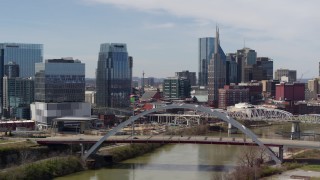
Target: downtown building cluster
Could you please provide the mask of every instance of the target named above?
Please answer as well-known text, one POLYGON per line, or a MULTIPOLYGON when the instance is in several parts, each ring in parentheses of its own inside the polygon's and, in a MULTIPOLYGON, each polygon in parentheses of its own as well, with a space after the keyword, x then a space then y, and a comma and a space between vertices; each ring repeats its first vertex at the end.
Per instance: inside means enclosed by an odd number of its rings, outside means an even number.
POLYGON ((132 71, 132 57, 128 56, 126 44, 111 44, 105 43, 101 45, 98 60, 96 76, 97 81, 96 90, 92 95, 94 96, 90 101, 86 102, 86 93, 85 64, 78 60, 70 57, 64 58, 43 60, 43 44, 10 43, 2 43, 0 46, 0 74, 1 72, 0 91, 1 115, 2 119, 9 119, 22 120, 29 119, 33 120, 39 129, 46 129, 50 127, 54 124, 60 129, 61 123, 55 120, 61 118, 67 121, 73 122, 81 120, 91 121, 91 106, 93 103, 100 107, 109 107, 120 108, 129 107, 130 104, 129 99, 131 91, 132 71))
MULTIPOLYGON (((320 112, 320 108, 308 108, 312 110, 303 111, 300 109, 308 109, 303 106, 310 107, 310 103, 304 103, 307 101, 317 100, 319 92, 319 78, 308 81, 308 86, 301 82, 302 76, 297 80, 297 70, 281 69, 277 69, 274 73, 273 60, 268 57, 258 57, 257 52, 253 49, 246 47, 238 50, 234 53, 225 53, 220 45, 219 28, 216 28, 216 37, 209 37, 199 38, 198 47, 199 56, 198 57, 198 65, 199 63, 198 73, 197 86, 179 86, 179 81, 172 86, 169 85, 168 81, 172 81, 173 78, 164 79, 163 90, 165 98, 177 98, 184 99, 189 102, 188 97, 194 102, 212 106, 210 107, 225 109, 238 103, 247 103, 264 105, 271 107, 283 109, 296 114, 301 113, 316 112, 320 112), (180 95, 175 92, 188 92, 189 89, 192 94, 184 94, 180 95), (187 89, 177 89, 182 87, 187 89), (172 87, 176 89, 172 91, 172 87)), ((181 83, 185 79, 189 79, 189 85, 191 81, 189 77, 179 77, 176 72, 176 81, 180 79, 181 83)))
POLYGON ((95 80, 92 86, 86 86, 85 71, 85 64, 78 60, 71 58, 49 59, 43 60, 43 45, 39 44, 5 43, 0 43, 0 72, 1 76, 0 87, 1 117, 5 119, 30 119, 35 121, 39 128, 46 129, 56 123, 55 119, 64 117, 68 120, 80 119, 91 120, 92 108, 100 109, 105 113, 109 108, 129 110, 138 106, 142 111, 158 106, 147 103, 155 103, 182 102, 202 104, 218 108, 225 109, 238 103, 265 104, 296 113, 300 113, 299 109, 303 109, 307 112, 318 112, 318 108, 303 107, 307 105, 298 101, 317 100, 320 88, 319 77, 309 81, 306 89, 304 83, 298 82, 296 70, 278 69, 273 77, 273 60, 267 57, 258 57, 255 50, 245 47, 232 53, 225 53, 220 44, 219 28, 217 28, 215 37, 199 38, 198 80, 195 72, 187 71, 175 72, 175 76, 160 80, 152 77, 144 77, 144 71, 140 84, 132 77, 133 59, 128 53, 126 44, 120 43, 104 43, 100 45, 95 80))

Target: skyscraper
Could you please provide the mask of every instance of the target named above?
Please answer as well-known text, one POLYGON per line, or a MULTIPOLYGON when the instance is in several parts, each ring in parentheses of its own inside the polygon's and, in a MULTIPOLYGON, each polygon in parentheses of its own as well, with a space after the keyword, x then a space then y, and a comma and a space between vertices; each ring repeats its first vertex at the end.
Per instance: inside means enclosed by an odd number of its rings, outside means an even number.
POLYGON ((32 78, 28 78, 10 77, 5 76, 4 78, 3 76, 3 106, 4 112, 3 116, 9 118, 9 117, 13 118, 24 119, 30 119, 30 104, 35 101, 34 100, 34 81, 32 78), (17 113, 17 109, 21 108, 19 109, 26 109, 28 113, 24 114, 20 114, 20 117, 17 113))
POLYGON ((20 68, 19 73, 21 78, 33 77, 35 72, 35 63, 40 62, 42 62, 43 56, 43 45, 41 44, 35 44, 15 43, 0 43, 0 104, 0 112, 1 115, 3 106, 2 105, 3 99, 2 94, 3 96, 3 83, 4 69, 4 65, 8 64, 10 61, 14 61, 15 63, 19 65, 20 68))
POLYGON ((226 84, 229 85, 231 84, 229 83, 235 83, 239 82, 237 80, 237 65, 238 67, 236 60, 236 54, 234 53, 228 53, 226 57, 226 84))
POLYGON ((223 51, 220 46, 219 32, 219 28, 217 26, 216 33, 214 53, 214 54, 211 60, 210 59, 208 74, 208 100, 211 105, 216 106, 218 105, 218 91, 221 87, 222 89, 226 83, 226 57, 223 51))
POLYGON ((190 89, 191 91, 190 81, 187 79, 183 77, 179 78, 180 77, 171 77, 164 79, 164 87, 163 94, 164 92, 164 97, 170 99, 181 99, 190 98, 190 89))
POLYGON ((20 76, 19 73, 19 65, 14 62, 10 61, 9 63, 4 65, 4 76, 6 76, 10 78, 18 77, 20 76))
POLYGON ((273 78, 273 62, 270 58, 266 57, 257 57, 257 66, 262 68, 262 71, 263 69, 265 76, 266 74, 265 80, 272 80, 273 78))
POLYGON ((19 65, 20 69, 20 77, 24 78, 27 77, 33 77, 35 72, 35 63, 38 63, 43 61, 43 45, 41 44, 35 44, 15 43, 0 43, 0 50, 2 50, 2 53, 0 53, 0 58, 2 66, 0 65, 3 69, 3 65, 7 64, 11 61, 12 61, 19 65))
POLYGON ((257 53, 253 50, 249 48, 244 48, 237 51, 237 55, 238 71, 238 82, 248 82, 250 78, 249 77, 248 79, 249 75, 245 73, 251 72, 249 70, 253 68, 253 64, 254 66, 256 63, 257 57, 257 53))
POLYGON ((275 72, 275 77, 274 79, 281 81, 285 81, 291 83, 296 82, 297 80, 297 72, 296 70, 282 69, 277 69, 275 72))
POLYGON ((35 101, 38 102, 52 103, 69 102, 84 102, 85 98, 85 65, 78 60, 68 59, 49 59, 44 63, 36 63, 35 88, 35 101))
POLYGON ((189 72, 187 69, 186 71, 178 72, 175 73, 175 76, 179 78, 185 78, 189 80, 190 81, 190 85, 192 86, 196 86, 196 72, 189 72))
POLYGON ((207 37, 205 38, 200 38, 199 41, 199 66, 198 85, 201 86, 207 86, 208 84, 208 66, 210 59, 211 59, 214 52, 214 45, 215 39, 212 37, 207 37))
POLYGON ((49 59, 44 63, 36 63, 35 84, 35 103, 31 105, 32 119, 36 121, 39 128, 46 128, 52 126, 52 120, 56 118, 65 116, 82 117, 91 117, 91 108, 90 104, 85 102, 85 64, 78 60, 74 60, 71 58, 63 58, 61 59, 49 59))
POLYGON ((132 57, 128 57, 128 54, 126 44, 114 43, 105 43, 100 45, 100 50, 99 54, 98 65, 96 73, 96 100, 97 106, 102 107, 110 107, 121 108, 130 106, 130 102, 129 100, 131 91, 132 71, 132 63, 133 65, 132 57))

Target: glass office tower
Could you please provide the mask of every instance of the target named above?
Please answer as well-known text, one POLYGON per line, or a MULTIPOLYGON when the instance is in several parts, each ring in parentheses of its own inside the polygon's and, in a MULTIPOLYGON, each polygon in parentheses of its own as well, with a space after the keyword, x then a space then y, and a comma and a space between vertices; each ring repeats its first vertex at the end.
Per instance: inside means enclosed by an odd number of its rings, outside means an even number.
POLYGON ((14 62, 9 62, 9 63, 4 65, 4 76, 6 76, 10 78, 13 78, 21 76, 19 74, 19 65, 14 62))
POLYGON ((42 62, 43 58, 43 45, 41 44, 35 44, 13 43, 0 43, 0 49, 4 51, 3 52, 1 60, 3 64, 4 65, 8 64, 11 60, 12 61, 19 65, 20 69, 20 77, 24 78, 27 77, 33 77, 35 72, 35 63, 37 63, 42 62))
MULTIPOLYGON (((208 84, 208 66, 210 61, 213 57, 214 52, 215 48, 215 38, 213 37, 207 37, 203 38, 199 38, 199 65, 198 84, 200 86, 207 86, 208 84)), ((226 59, 226 56, 219 44, 218 43, 218 48, 217 50, 219 54, 222 59, 226 59)))
POLYGON ((41 44, 37 44, 15 43, 0 43, 0 107, 0 114, 2 114, 3 106, 3 83, 4 69, 4 65, 8 64, 11 60, 12 61, 19 65, 20 69, 19 70, 20 77, 25 78, 29 77, 33 77, 35 73, 35 63, 42 62, 43 58, 43 45, 41 44))
POLYGON ((17 115, 17 109, 28 109, 30 112, 30 104, 35 101, 34 100, 34 82, 32 78, 28 78, 10 77, 5 76, 4 78, 3 76, 3 98, 4 96, 3 103, 3 107, 4 111, 3 116, 9 118, 9 117, 13 118, 24 119, 30 119, 30 113, 24 116, 25 112, 19 115, 17 115))
POLYGON ((208 68, 209 60, 211 59, 214 52, 214 48, 215 38, 211 37, 207 37, 205 38, 200 38, 199 41, 199 66, 198 85, 201 86, 207 86, 208 84, 208 68))
POLYGON ((96 102, 97 106, 102 107, 107 107, 122 108, 129 107, 130 103, 129 99, 131 91, 132 69, 132 57, 128 57, 128 54, 126 44, 112 43, 105 43, 100 45, 100 49, 97 69, 96 74, 96 102))
POLYGON ((84 102, 85 98, 85 64, 78 60, 68 59, 50 59, 43 63, 36 63, 35 86, 35 101, 38 102, 52 103, 71 102, 84 102))

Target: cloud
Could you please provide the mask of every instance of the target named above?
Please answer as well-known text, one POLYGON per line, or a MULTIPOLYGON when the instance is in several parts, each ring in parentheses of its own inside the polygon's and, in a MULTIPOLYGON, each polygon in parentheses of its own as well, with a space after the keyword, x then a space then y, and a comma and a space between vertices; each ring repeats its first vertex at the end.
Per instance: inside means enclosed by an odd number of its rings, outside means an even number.
POLYGON ((166 29, 175 27, 175 24, 170 22, 166 22, 168 23, 154 24, 150 24, 148 23, 144 25, 144 28, 149 29, 166 29))
MULTIPOLYGON (((198 37, 209 34, 214 35, 214 26, 219 23, 223 47, 233 47, 242 45, 244 38, 249 47, 256 48, 258 53, 280 59, 275 62, 275 68, 289 66, 293 68, 306 68, 302 62, 312 64, 320 56, 318 49, 320 49, 318 31, 320 28, 318 7, 320 7, 320 0, 314 0, 303 1, 299 0, 270 0, 266 1, 248 0, 83 0, 95 4, 101 4, 112 5, 119 8, 148 13, 157 13, 157 16, 161 16, 161 14, 174 16, 178 19, 188 19, 193 32, 192 37, 198 37)), ((181 28, 182 31, 187 28, 184 23, 182 28, 180 22, 172 21, 163 24, 155 22, 152 24, 146 24, 145 28, 181 28)))
POLYGON ((207 24, 208 21, 226 26, 230 26, 238 28, 247 28, 267 33, 271 32, 278 37, 291 38, 299 35, 298 31, 304 28, 310 28, 319 27, 316 19, 320 19, 320 14, 317 13, 317 9, 320 5, 320 1, 314 0, 305 1, 295 0, 270 0, 266 1, 244 0, 187 0, 133 0, 85 0, 93 3, 110 4, 118 7, 131 9, 148 12, 165 12, 180 17, 193 18, 199 22, 207 24))

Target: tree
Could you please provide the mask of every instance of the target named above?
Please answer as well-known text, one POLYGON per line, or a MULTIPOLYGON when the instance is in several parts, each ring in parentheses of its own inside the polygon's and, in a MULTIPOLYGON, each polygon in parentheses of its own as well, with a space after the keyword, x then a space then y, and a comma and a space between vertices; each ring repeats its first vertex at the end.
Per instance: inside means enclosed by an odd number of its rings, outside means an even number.
POLYGON ((258 178, 260 174, 261 170, 260 165, 264 162, 265 154, 265 150, 257 147, 249 146, 251 147, 244 148, 241 154, 238 158, 238 161, 237 166, 234 171, 230 174, 230 178, 232 179, 239 180, 251 180, 258 178))

